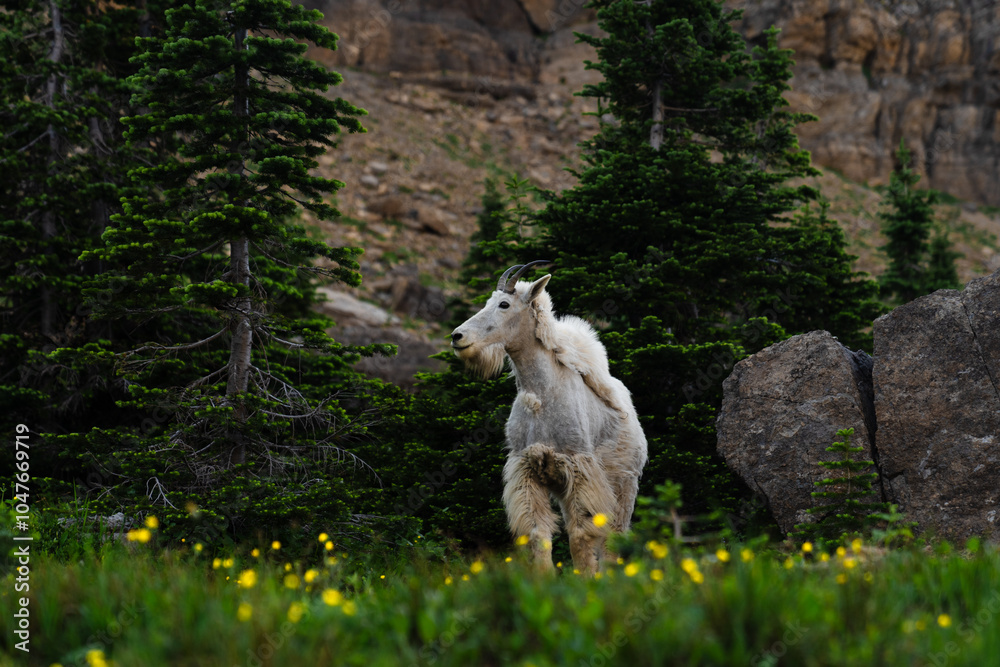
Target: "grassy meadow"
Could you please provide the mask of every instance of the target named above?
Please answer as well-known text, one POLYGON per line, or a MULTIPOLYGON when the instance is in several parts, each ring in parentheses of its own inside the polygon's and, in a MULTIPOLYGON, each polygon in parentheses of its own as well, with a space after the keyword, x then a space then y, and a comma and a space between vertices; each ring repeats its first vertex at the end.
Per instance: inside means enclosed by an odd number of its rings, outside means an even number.
POLYGON ((13 572, 7 575, 0 597, 4 615, 3 663, 13 665, 150 666, 377 665, 592 665, 992 665, 1000 653, 1000 552, 973 539, 960 550, 942 542, 888 550, 859 541, 828 551, 808 543, 795 550, 764 544, 687 549, 652 541, 631 561, 607 564, 595 577, 582 577, 564 563, 550 574, 536 572, 527 560, 527 546, 474 559, 441 548, 409 547, 392 561, 351 558, 326 535, 317 535, 314 549, 292 560, 278 543, 227 553, 211 553, 204 545, 161 546, 153 520, 151 527, 130 532, 130 542, 114 541, 67 558, 36 553, 30 563, 30 654, 16 650, 11 618, 17 606, 13 572))

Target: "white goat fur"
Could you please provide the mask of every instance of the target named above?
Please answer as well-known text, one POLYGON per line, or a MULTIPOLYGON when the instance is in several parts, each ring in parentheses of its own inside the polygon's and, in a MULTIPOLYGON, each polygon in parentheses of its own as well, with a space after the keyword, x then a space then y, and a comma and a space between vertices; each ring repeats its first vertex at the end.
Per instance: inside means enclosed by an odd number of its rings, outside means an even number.
POLYGON ((486 378, 498 374, 507 355, 511 360, 518 391, 506 428, 508 458, 503 471, 503 498, 511 531, 516 536, 527 535, 538 564, 551 568, 551 541, 559 523, 549 498, 554 498, 561 508, 575 567, 583 572, 594 572, 604 554, 604 544, 609 531, 624 532, 630 525, 640 475, 647 459, 647 444, 627 388, 609 372, 606 352, 591 325, 574 316, 555 317, 545 287, 550 275, 533 282, 517 282, 513 295, 497 290, 481 311, 452 332, 453 347, 468 369, 486 378), (607 516, 608 523, 598 528, 593 519, 598 513, 607 516))

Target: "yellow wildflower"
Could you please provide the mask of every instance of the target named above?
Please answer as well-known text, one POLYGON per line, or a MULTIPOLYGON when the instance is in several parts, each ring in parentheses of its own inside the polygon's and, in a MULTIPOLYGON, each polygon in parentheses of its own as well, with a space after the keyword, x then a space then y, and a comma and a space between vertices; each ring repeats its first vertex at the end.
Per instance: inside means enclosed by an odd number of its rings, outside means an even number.
POLYGON ((203 545, 200 543, 195 543, 194 547, 193 548, 196 553, 200 553, 203 549, 203 545))
POLYGON ((232 558, 228 558, 223 561, 223 566, 227 568, 231 568, 234 563, 234 561, 232 558))
POLYGON ((719 548, 716 553, 716 556, 719 561, 724 563, 729 561, 731 557, 730 553, 727 550, 719 548))
POLYGON ((91 650, 86 653, 86 660, 89 667, 108 667, 109 664, 106 659, 102 650, 98 649, 91 650))
POLYGON ((212 566, 213 569, 217 569, 221 566, 222 562, 223 561, 219 558, 217 557, 213 559, 212 566))
POLYGON ((794 561, 791 557, 787 557, 784 562, 783 565, 785 569, 792 569, 794 566, 794 561))
POLYGON ((254 558, 258 558, 260 554, 260 552, 258 548, 254 548, 251 552, 251 556, 254 558))
POLYGON ((845 568, 850 569, 854 568, 858 564, 855 558, 850 557, 843 560, 843 564, 845 568))
POLYGON ((505 558, 505 562, 508 563, 512 562, 512 557, 509 556, 505 558))
POLYGON ((277 540, 274 540, 271 545, 271 549, 274 550, 280 550, 281 546, 281 542, 277 540))
POLYGON ((343 600, 343 595, 338 590, 332 589, 325 589, 322 594, 322 598, 325 604, 329 606, 337 606, 341 604, 343 600))
POLYGON ((329 537, 327 533, 323 532, 318 537, 318 541, 322 543, 324 543, 328 541, 329 537))
POLYGON ((805 542, 801 545, 801 549, 803 553, 811 553, 813 550, 813 546, 811 542, 805 542))
POLYGON ((248 621, 252 615, 252 606, 245 602, 241 602, 238 608, 237 613, 237 617, 239 621, 244 622, 248 621))
POLYGON ((484 568, 484 564, 478 560, 473 562, 470 566, 470 571, 474 574, 479 574, 484 568))
POLYGON ((249 569, 242 572, 238 581, 240 586, 246 588, 252 588, 257 583, 257 574, 253 569, 249 569))
POLYGON ((145 522, 145 526, 149 529, 154 530, 159 527, 159 523, 157 517, 151 515, 146 517, 145 522))
POLYGON ((753 551, 748 548, 741 549, 741 557, 743 562, 749 562, 754 559, 754 555, 753 551))
POLYGON ((631 577, 635 576, 639 571, 639 565, 635 563, 630 563, 625 567, 624 572, 626 576, 631 577))
POLYGON ((951 624, 951 619, 949 615, 945 614, 938 615, 937 621, 940 627, 945 628, 949 627, 951 624))
POLYGON ((694 571, 698 571, 698 566, 695 560, 690 558, 686 558, 681 561, 681 567, 685 572, 689 574, 694 571))
POLYGON ((445 585, 451 585, 453 582, 453 580, 451 576, 447 576, 444 581, 445 585))
POLYGON ((333 542, 331 541, 327 541, 324 546, 327 551, 329 551, 333 550, 334 546, 333 542))
POLYGON ((664 576, 662 570, 658 569, 653 569, 650 573, 650 578, 655 581, 661 581, 664 576))
POLYGON ((145 543, 149 542, 152 536, 151 531, 145 527, 140 529, 130 530, 127 534, 127 539, 130 541, 137 541, 141 543, 145 543))
POLYGON ((299 587, 300 583, 299 577, 295 573, 290 573, 285 576, 283 582, 285 587, 292 589, 295 589, 299 587))
POLYGON ((346 615, 351 616, 355 615, 356 611, 356 603, 352 600, 346 600, 342 606, 343 613, 346 615))
POLYGON ((305 611, 304 605, 300 602, 291 602, 287 615, 288 619, 293 623, 297 623, 302 617, 305 611))
POLYGON ((608 519, 606 515, 602 513, 598 513, 593 516, 593 522, 595 526, 599 527, 603 527, 607 523, 608 519))
POLYGON ((859 554, 862 550, 862 540, 859 538, 857 538, 852 541, 851 545, 852 551, 859 554))
POLYGON ((517 539, 515 543, 518 546, 523 546, 529 543, 529 539, 528 535, 520 535, 517 539))
POLYGON ((312 583, 318 575, 320 573, 314 569, 308 569, 304 575, 305 583, 312 583))

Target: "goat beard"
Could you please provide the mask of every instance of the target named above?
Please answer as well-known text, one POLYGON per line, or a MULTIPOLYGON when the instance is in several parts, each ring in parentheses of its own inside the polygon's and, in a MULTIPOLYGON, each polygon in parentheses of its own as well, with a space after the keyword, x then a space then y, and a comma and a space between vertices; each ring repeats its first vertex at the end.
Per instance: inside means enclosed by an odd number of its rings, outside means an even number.
POLYGON ((494 344, 482 348, 467 356, 458 354, 464 363, 467 371, 482 379, 490 379, 498 375, 502 371, 506 354, 502 345, 494 344))

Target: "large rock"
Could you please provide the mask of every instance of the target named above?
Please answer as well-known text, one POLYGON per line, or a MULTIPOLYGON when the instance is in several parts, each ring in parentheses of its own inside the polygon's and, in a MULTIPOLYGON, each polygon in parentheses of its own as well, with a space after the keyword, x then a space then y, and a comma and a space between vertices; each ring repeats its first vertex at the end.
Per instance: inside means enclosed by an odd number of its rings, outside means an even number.
POLYGON ((718 450, 729 466, 756 492, 764 497, 781 529, 787 532, 797 524, 814 520, 805 510, 818 504, 810 494, 818 489, 813 483, 829 475, 817 462, 831 460, 831 454, 824 450, 836 440, 836 431, 854 427, 854 444, 862 444, 870 452, 875 429, 871 390, 871 358, 863 352, 852 353, 826 331, 816 331, 785 340, 739 362, 724 383, 724 400, 717 422, 718 450))
POLYGON ((1000 317, 1000 272, 989 277, 971 281, 964 291, 940 290, 896 309, 875 321, 875 352, 874 381, 878 428, 879 461, 887 494, 911 520, 917 521, 920 527, 954 539, 974 535, 995 536, 1000 496, 1000 317))

